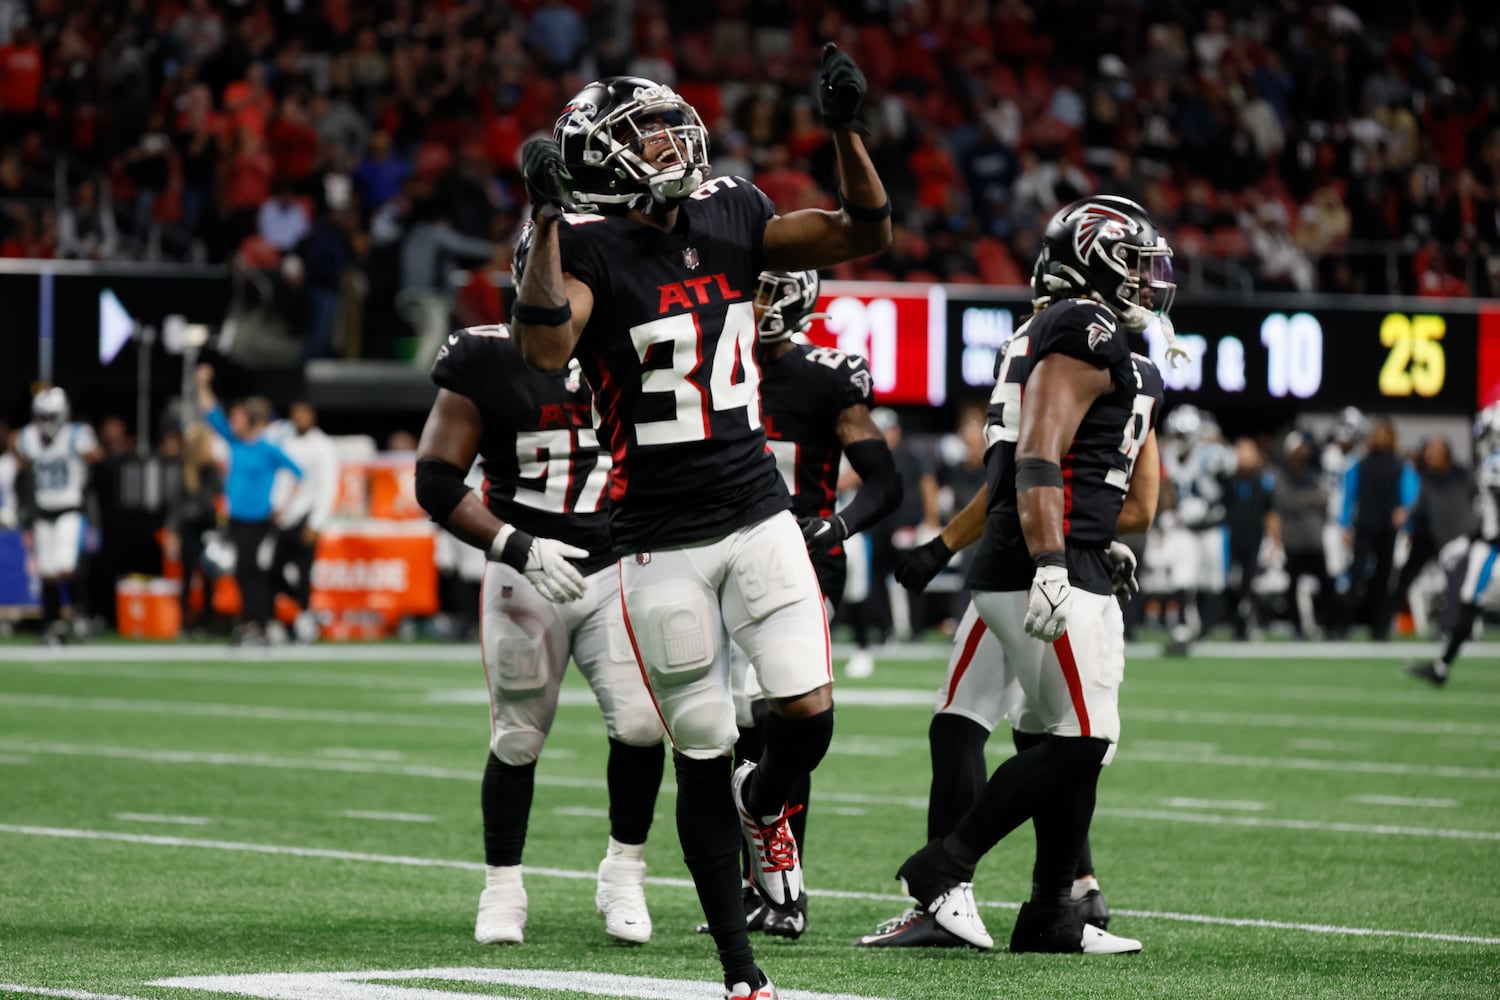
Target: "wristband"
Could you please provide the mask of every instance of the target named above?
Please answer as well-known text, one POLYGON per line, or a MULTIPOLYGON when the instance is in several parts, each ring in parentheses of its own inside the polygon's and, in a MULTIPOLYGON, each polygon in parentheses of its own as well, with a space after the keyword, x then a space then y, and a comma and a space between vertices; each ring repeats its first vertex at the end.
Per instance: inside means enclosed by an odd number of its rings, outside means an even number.
POLYGON ((548 307, 529 304, 517 301, 512 309, 512 319, 517 322, 539 326, 556 327, 567 323, 572 317, 571 302, 565 302, 562 306, 548 307))
POLYGON ((1064 550, 1050 550, 1037 554, 1034 558, 1034 565, 1038 568, 1053 566, 1067 567, 1066 556, 1064 550))
POLYGON ((491 560, 500 562, 520 571, 524 572, 534 538, 528 534, 517 529, 513 525, 507 524, 502 526, 495 536, 487 553, 491 560))
POLYGON ((1016 461, 1015 482, 1017 493, 1040 487, 1051 487, 1063 489, 1065 485, 1060 466, 1056 463, 1037 458, 1023 458, 1016 461))
POLYGON ((892 208, 889 199, 877 207, 862 206, 851 204, 846 200, 841 189, 838 193, 839 203, 843 211, 854 221, 867 222, 879 222, 890 218, 892 214, 892 208))

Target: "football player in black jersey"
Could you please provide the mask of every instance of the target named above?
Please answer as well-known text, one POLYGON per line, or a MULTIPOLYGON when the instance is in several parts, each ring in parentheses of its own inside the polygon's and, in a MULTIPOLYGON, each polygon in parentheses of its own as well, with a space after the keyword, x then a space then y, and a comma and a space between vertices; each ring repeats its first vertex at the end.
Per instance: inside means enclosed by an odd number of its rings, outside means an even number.
POLYGON ((708 180, 707 132, 694 109, 667 87, 638 78, 614 77, 589 85, 563 108, 552 139, 532 139, 523 147, 522 166, 535 218, 516 255, 520 268, 513 327, 525 359, 540 370, 560 370, 575 353, 595 393, 602 433, 613 456, 611 529, 619 552, 627 628, 676 752, 678 834, 719 954, 729 997, 775 998, 777 992, 754 962, 741 904, 738 841, 742 836, 756 858, 752 874, 771 907, 793 910, 802 891, 800 865, 787 821, 787 794, 825 755, 833 727, 829 643, 818 583, 761 425, 753 298, 762 270, 818 268, 880 252, 891 241, 890 205, 860 137, 865 81, 852 59, 832 44, 825 46, 817 87, 819 106, 837 155, 842 209, 780 214, 749 181, 729 176, 708 180), (724 632, 751 655, 771 709, 761 761, 732 766, 736 729, 724 632))
POLYGON ((1109 553, 1135 461, 1148 436, 1153 397, 1142 393, 1127 337, 1169 310, 1176 286, 1170 281, 1170 249, 1143 208, 1126 199, 1104 196, 1075 201, 1052 218, 1043 235, 1043 252, 1033 278, 1035 296, 1048 303, 1009 344, 998 365, 989 457, 988 510, 983 536, 968 578, 977 612, 995 637, 1043 737, 996 768, 979 800, 946 836, 935 838, 901 864, 898 875, 923 917, 976 948, 993 946, 974 903, 971 878, 980 858, 1011 831, 1031 818, 1037 838, 1031 897, 1022 907, 1010 939, 1011 951, 1103 954, 1138 951, 1141 944, 1089 925, 1072 897, 1077 862, 1092 818, 1098 777, 1119 739, 1118 689, 1124 670, 1124 632, 1109 553))
MULTIPOLYGON (((843 595, 846 569, 843 542, 893 512, 900 505, 904 486, 883 434, 870 416, 874 386, 864 358, 826 347, 814 347, 800 338, 811 327, 819 292, 817 271, 767 271, 760 274, 755 304, 758 340, 756 359, 761 371, 761 408, 769 446, 792 497, 792 510, 800 522, 830 620, 843 595), (835 513, 834 506, 843 455, 863 483, 849 503, 835 513)), ((734 752, 739 761, 760 759, 769 709, 750 659, 736 646, 730 650, 739 739, 734 752)), ((748 929, 795 939, 807 929, 807 900, 804 892, 793 911, 769 908, 749 881, 743 892, 748 929)), ((789 823, 801 857, 804 851, 810 781, 805 777, 788 791, 789 823)))
POLYGON ((481 795, 487 872, 474 933, 479 943, 521 943, 528 914, 521 863, 534 786, 536 762, 556 714, 561 681, 571 655, 601 705, 609 740, 607 778, 611 832, 606 854, 599 867, 595 900, 611 938, 635 944, 649 940, 652 928, 644 897, 645 863, 642 856, 664 768, 664 730, 641 679, 625 634, 617 572, 607 524, 609 454, 598 447, 592 419, 592 396, 575 368, 551 375, 528 368, 503 325, 459 330, 441 347, 431 375, 439 389, 417 449, 417 495, 427 513, 461 540, 490 555, 481 590, 481 653, 490 695, 491 736, 481 795), (483 498, 464 486, 464 476, 478 455, 485 478, 483 498))

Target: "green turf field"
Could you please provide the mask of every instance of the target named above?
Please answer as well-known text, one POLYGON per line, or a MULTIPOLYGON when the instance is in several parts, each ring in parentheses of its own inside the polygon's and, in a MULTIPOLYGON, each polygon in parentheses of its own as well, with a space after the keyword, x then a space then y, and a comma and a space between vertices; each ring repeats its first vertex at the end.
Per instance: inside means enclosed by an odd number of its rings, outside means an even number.
MULTIPOLYGON (((319 662, 243 659, 204 649, 95 649, 95 661, 49 659, 47 652, 8 648, 0 665, 0 984, 0 995, 436 1000, 462 993, 535 1000, 608 995, 713 1000, 718 971, 678 854, 669 776, 648 853, 655 940, 638 950, 608 944, 593 906, 593 871, 605 847, 604 738, 585 688, 574 680, 542 764, 527 856, 530 920, 522 947, 482 949, 470 937, 482 874, 477 797, 488 723, 477 661, 424 647, 319 651, 319 662)), ((843 682, 834 749, 816 778, 806 876, 813 891, 810 930, 800 942, 759 941, 758 958, 787 997, 954 998, 1500 997, 1500 669, 1478 657, 1461 664, 1447 690, 1430 690, 1401 675, 1397 659, 1296 660, 1297 646, 1266 647, 1261 659, 1132 660, 1123 699, 1124 745, 1102 780, 1093 837, 1100 878, 1120 932, 1144 940, 1143 954, 1119 958, 857 951, 849 941, 902 909, 892 870, 924 837, 927 693, 942 676, 944 649, 923 660, 884 662, 870 681, 843 682)), ((1030 877, 1031 834, 1023 828, 984 862, 975 887, 992 933, 1003 944, 1030 877)))

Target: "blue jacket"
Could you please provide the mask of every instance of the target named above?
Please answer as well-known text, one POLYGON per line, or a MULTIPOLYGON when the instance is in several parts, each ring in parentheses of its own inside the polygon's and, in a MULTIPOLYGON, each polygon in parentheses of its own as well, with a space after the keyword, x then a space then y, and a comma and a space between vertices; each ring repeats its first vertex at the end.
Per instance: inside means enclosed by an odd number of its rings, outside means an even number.
POLYGON ((230 445, 231 457, 225 484, 230 519, 253 522, 270 520, 272 513, 272 492, 277 471, 284 468, 301 480, 303 472, 278 446, 262 438, 247 442, 235 437, 221 407, 215 406, 206 416, 206 421, 230 445))

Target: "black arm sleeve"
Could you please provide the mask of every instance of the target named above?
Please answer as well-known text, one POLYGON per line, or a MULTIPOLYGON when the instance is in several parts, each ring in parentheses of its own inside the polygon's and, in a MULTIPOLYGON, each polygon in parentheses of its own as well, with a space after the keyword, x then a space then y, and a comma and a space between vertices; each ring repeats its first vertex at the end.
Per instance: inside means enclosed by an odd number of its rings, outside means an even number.
POLYGON ((892 453, 884 440, 873 438, 854 442, 843 449, 852 466, 862 479, 862 484, 850 502, 838 512, 851 535, 863 530, 896 511, 901 504, 904 494, 904 483, 894 463, 892 453))
POLYGON ((470 491, 464 481, 466 472, 439 458, 424 458, 417 461, 415 481, 417 500, 433 521, 444 526, 453 511, 470 491))

